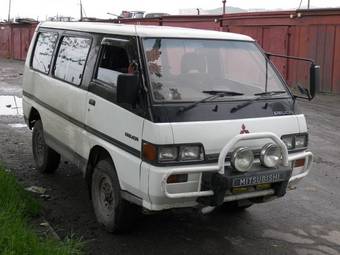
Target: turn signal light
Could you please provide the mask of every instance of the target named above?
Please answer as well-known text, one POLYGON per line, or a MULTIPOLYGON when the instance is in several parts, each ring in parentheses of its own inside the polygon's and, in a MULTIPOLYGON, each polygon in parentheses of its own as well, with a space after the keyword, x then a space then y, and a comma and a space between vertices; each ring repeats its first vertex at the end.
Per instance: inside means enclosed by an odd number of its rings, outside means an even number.
POLYGON ((167 183, 178 183, 187 182, 188 180, 188 174, 179 174, 175 175, 170 175, 167 179, 167 183))
POLYGON ((299 159, 294 162, 294 167, 301 167, 305 165, 305 159, 303 158, 304 159, 299 159))
POLYGON ((157 149, 155 145, 148 143, 144 143, 143 146, 143 158, 144 158, 150 161, 156 161, 157 159, 157 149))

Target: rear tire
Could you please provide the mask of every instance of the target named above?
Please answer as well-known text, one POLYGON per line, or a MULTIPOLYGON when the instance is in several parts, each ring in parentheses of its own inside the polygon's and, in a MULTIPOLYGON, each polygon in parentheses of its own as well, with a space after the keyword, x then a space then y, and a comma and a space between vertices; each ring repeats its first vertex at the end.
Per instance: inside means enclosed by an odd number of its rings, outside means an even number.
POLYGON ((91 192, 94 211, 98 222, 109 232, 114 233, 120 233, 128 231, 132 225, 139 208, 125 200, 121 196, 121 190, 117 174, 112 161, 108 159, 101 159, 96 165, 92 177, 91 192))
POLYGON ((60 154, 55 151, 47 145, 44 138, 44 134, 42 122, 41 120, 37 120, 34 125, 32 137, 32 147, 33 155, 36 167, 37 170, 42 173, 54 173, 57 168, 58 168, 60 161, 60 154))

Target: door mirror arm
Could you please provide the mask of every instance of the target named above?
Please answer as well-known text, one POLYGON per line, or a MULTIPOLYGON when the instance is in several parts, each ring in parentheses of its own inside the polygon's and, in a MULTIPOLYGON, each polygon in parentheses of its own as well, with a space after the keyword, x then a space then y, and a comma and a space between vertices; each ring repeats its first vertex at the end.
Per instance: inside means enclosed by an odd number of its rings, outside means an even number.
POLYGON ((302 95, 306 95, 306 97, 298 96, 293 94, 294 100, 298 98, 305 99, 309 100, 310 102, 315 96, 316 92, 320 87, 320 66, 315 64, 314 60, 306 58, 303 58, 292 56, 283 55, 270 53, 266 52, 265 54, 269 60, 271 56, 289 59, 297 60, 307 62, 311 63, 310 64, 310 68, 309 72, 310 80, 309 89, 304 88, 298 85, 298 89, 299 91, 302 95))

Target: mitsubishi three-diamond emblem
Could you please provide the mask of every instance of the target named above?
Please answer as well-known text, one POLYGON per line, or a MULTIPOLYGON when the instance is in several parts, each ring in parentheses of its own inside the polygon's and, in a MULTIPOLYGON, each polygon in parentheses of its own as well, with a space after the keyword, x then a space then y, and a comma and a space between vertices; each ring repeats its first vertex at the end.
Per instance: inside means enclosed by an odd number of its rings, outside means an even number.
POLYGON ((243 124, 242 123, 240 134, 246 134, 250 133, 249 130, 247 130, 245 125, 243 124))

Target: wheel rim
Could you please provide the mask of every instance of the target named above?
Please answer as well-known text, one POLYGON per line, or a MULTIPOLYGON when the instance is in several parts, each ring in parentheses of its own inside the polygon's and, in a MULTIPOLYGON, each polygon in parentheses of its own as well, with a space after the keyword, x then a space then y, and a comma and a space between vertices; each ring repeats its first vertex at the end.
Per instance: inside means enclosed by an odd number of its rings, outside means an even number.
POLYGON ((37 132, 35 139, 35 154, 36 160, 39 166, 41 166, 42 165, 44 160, 44 156, 43 156, 45 152, 45 143, 43 135, 41 132, 37 132))
POLYGON ((99 184, 99 204, 101 208, 101 209, 104 213, 107 216, 111 215, 114 211, 115 203, 115 198, 113 190, 113 186, 111 180, 108 176, 102 176, 101 180, 99 184))

